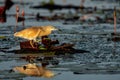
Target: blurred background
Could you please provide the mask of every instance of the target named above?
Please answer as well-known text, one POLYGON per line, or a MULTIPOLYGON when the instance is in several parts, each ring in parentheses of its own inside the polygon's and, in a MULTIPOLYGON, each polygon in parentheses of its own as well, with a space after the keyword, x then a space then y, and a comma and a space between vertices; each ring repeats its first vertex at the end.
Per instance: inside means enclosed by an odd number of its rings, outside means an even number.
MULTIPOLYGON (((90 80, 88 79, 95 80, 104 80, 102 79, 109 80, 119 80, 120 78, 120 33, 120 0, 0 0, 0 79, 3 80, 40 80, 38 79, 44 80, 48 79, 48 78, 40 76, 39 77, 28 75, 18 74, 20 73, 14 72, 10 72, 10 70, 19 66, 23 67, 22 66, 27 64, 31 64, 34 65, 28 60, 32 60, 36 64, 40 66, 41 66, 41 63, 47 63, 47 64, 46 68, 49 70, 54 72, 55 76, 49 79, 54 80, 68 80, 66 79, 73 80, 90 80), (56 31, 49 35, 49 37, 53 40, 59 40, 59 44, 67 43, 74 44, 73 48, 85 51, 87 51, 82 53, 76 52, 75 52, 71 54, 69 52, 62 54, 56 55, 53 53, 47 53, 43 54, 43 53, 38 54, 30 52, 27 54, 23 53, 17 54, 13 51, 21 49, 20 48, 20 42, 25 41, 27 40, 21 38, 17 38, 13 36, 14 33, 29 27, 34 26, 44 26, 46 25, 52 25, 56 27, 62 31, 56 31)), ((32 70, 31 67, 30 70, 32 70)), ((18 72, 20 72, 19 69, 18 72)), ((36 67, 35 70, 36 72, 36 67)))

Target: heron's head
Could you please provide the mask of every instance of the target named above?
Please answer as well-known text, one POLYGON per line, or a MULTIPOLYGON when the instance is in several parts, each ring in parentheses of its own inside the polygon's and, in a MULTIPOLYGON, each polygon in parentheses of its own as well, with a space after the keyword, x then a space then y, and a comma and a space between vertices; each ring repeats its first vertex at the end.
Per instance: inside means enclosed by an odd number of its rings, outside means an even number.
POLYGON ((53 30, 58 30, 56 27, 49 25, 44 27, 48 30, 55 31, 53 30))

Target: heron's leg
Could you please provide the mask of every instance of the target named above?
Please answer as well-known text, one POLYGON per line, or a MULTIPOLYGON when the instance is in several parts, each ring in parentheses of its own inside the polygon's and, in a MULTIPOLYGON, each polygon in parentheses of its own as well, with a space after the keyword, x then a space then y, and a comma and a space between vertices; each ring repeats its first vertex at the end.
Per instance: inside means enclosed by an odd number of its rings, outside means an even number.
POLYGON ((31 44, 32 48, 35 48, 33 44, 33 42, 34 41, 30 40, 30 46, 31 44))
POLYGON ((39 39, 34 41, 38 42, 41 42, 42 41, 41 38, 37 38, 39 39))

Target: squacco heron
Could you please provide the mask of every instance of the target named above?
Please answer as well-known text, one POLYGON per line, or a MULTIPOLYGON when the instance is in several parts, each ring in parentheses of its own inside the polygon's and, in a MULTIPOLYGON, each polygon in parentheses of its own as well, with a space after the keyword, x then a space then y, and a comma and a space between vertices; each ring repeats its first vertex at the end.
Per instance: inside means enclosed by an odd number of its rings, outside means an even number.
POLYGON ((30 42, 30 43, 33 48, 34 48, 33 43, 32 41, 36 41, 36 38, 44 36, 47 36, 51 34, 53 30, 57 30, 58 29, 53 26, 49 25, 46 26, 43 26, 31 27, 25 29, 15 33, 14 32, 14 36, 17 37, 23 38, 31 41, 30 42))

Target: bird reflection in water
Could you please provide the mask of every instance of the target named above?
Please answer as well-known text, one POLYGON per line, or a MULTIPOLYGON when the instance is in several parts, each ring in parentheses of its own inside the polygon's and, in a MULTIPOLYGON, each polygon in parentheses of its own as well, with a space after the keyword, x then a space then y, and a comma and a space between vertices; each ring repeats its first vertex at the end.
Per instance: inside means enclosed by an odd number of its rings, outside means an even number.
POLYGON ((32 76, 36 76, 40 77, 51 78, 59 74, 61 73, 59 73, 57 74, 50 70, 46 68, 46 64, 41 64, 43 65, 39 66, 38 65, 34 63, 32 64, 31 63, 21 66, 13 68, 14 71, 17 72, 27 75, 32 76))

